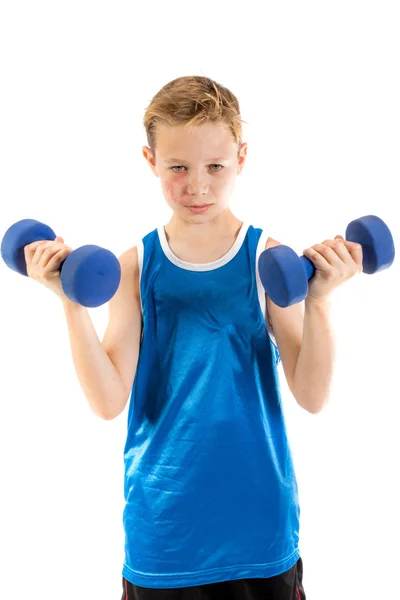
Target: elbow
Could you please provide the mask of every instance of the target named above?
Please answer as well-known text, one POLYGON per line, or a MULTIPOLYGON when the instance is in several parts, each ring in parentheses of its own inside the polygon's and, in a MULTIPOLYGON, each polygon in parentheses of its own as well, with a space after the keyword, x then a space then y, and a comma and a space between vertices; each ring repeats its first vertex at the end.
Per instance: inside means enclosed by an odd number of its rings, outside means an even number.
POLYGON ((118 416, 119 416, 120 412, 116 413, 103 414, 99 415, 101 419, 108 421, 110 421, 114 419, 118 416))
POLYGON ((304 390, 302 394, 300 394, 296 390, 294 384, 288 386, 289 387, 293 396, 300 407, 305 410, 311 414, 318 414, 322 410, 324 403, 320 398, 313 398, 309 393, 308 395, 304 390))
POLYGON ((319 414, 327 404, 329 402, 331 389, 330 386, 324 386, 319 392, 315 389, 310 390, 310 387, 315 388, 316 386, 307 385, 302 388, 293 381, 291 391, 299 406, 308 412, 313 415, 319 414))
POLYGON ((110 421, 114 419, 120 415, 124 410, 126 405, 129 398, 129 394, 125 394, 121 401, 112 403, 108 402, 109 403, 102 402, 100 406, 92 407, 94 414, 103 420, 110 421))
POLYGON ((118 417, 124 410, 125 406, 124 406, 118 410, 111 413, 107 413, 99 415, 100 417, 101 418, 107 421, 110 421, 118 417))
POLYGON ((318 398, 314 399, 309 397, 305 400, 300 399, 296 396, 296 400, 300 407, 307 411, 309 413, 313 415, 319 414, 327 404, 328 400, 327 398, 318 398))
POLYGON ((113 420, 115 417, 115 415, 99 415, 101 419, 108 421, 113 420))
POLYGON ((93 409, 93 407, 91 407, 93 414, 97 417, 103 420, 109 421, 115 418, 118 415, 114 414, 108 413, 93 409))
POLYGON ((102 420, 110 420, 113 418, 109 415, 104 413, 102 413, 92 410, 93 414, 97 417, 102 420))

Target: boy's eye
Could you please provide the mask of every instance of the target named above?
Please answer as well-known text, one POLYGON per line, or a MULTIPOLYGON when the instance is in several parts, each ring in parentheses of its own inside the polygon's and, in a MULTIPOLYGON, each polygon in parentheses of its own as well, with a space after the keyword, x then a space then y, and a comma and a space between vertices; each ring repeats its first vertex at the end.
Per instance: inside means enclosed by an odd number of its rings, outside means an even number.
MULTIPOLYGON (((214 170, 217 172, 223 169, 224 168, 223 165, 215 164, 213 165, 209 165, 212 167, 221 167, 217 170, 214 170)), ((176 166, 168 167, 172 170, 177 169, 187 168, 186 167, 181 165, 180 166, 176 166)), ((183 172, 181 171, 173 171, 177 173, 183 172)))

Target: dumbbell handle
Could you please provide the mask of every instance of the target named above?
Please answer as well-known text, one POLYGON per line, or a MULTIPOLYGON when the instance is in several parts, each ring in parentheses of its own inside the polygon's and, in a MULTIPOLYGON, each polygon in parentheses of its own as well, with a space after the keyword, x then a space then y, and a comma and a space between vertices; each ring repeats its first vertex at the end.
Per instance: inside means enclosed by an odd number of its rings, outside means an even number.
POLYGON ((307 256, 303 255, 299 257, 302 265, 306 273, 307 278, 308 282, 315 274, 316 270, 316 268, 314 264, 307 256))
POLYGON ((305 270, 308 282, 315 274, 316 270, 316 269, 315 265, 313 263, 309 258, 304 255, 302 255, 301 257, 300 255, 300 260, 305 270))

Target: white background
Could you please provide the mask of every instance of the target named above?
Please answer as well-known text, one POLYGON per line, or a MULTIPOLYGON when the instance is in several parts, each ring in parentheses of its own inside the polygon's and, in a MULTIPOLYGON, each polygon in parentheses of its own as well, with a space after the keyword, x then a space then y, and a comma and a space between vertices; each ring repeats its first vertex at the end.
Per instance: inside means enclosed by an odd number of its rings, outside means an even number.
MULTIPOLYGON (((139 5, 135 2, 72 0, 65 2, 5 0, 0 7, 0 237, 16 221, 30 217, 50 225, 72 248, 97 243, 118 255, 171 216, 159 184, 142 155, 142 146, 147 143, 142 122, 144 111, 154 94, 167 82, 182 75, 207 75, 232 90, 239 99, 249 153, 230 205, 234 213, 300 253, 306 248, 344 232, 349 221, 367 214, 378 214, 388 225, 399 248, 400 29, 397 1, 276 2, 159 2, 139 5)), ((65 317, 59 299, 43 286, 8 269, 1 260, 0 488, 0 597, 10 600, 29 596, 43 600, 119 600, 122 594, 123 532, 123 452, 128 408, 114 421, 104 421, 92 414, 74 371, 65 317)), ((389 269, 371 276, 360 274, 335 292, 332 309, 338 353, 332 399, 322 412, 312 416, 297 405, 280 371, 285 414, 299 486, 301 509, 300 547, 304 565, 303 583, 308 600, 398 598, 399 538, 399 315, 398 311, 399 261, 389 269)), ((101 339, 108 321, 107 304, 89 311, 101 339)))

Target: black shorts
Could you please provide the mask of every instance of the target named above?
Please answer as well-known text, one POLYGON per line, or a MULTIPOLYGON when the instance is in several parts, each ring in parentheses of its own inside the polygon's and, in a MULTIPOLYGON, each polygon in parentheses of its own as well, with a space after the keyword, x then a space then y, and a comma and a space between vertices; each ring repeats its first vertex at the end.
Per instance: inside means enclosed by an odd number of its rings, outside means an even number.
POLYGON ((303 573, 303 564, 300 557, 296 564, 286 572, 269 578, 253 578, 241 579, 181 588, 156 589, 137 586, 122 577, 123 589, 122 600, 305 600, 306 596, 302 585, 303 573))

